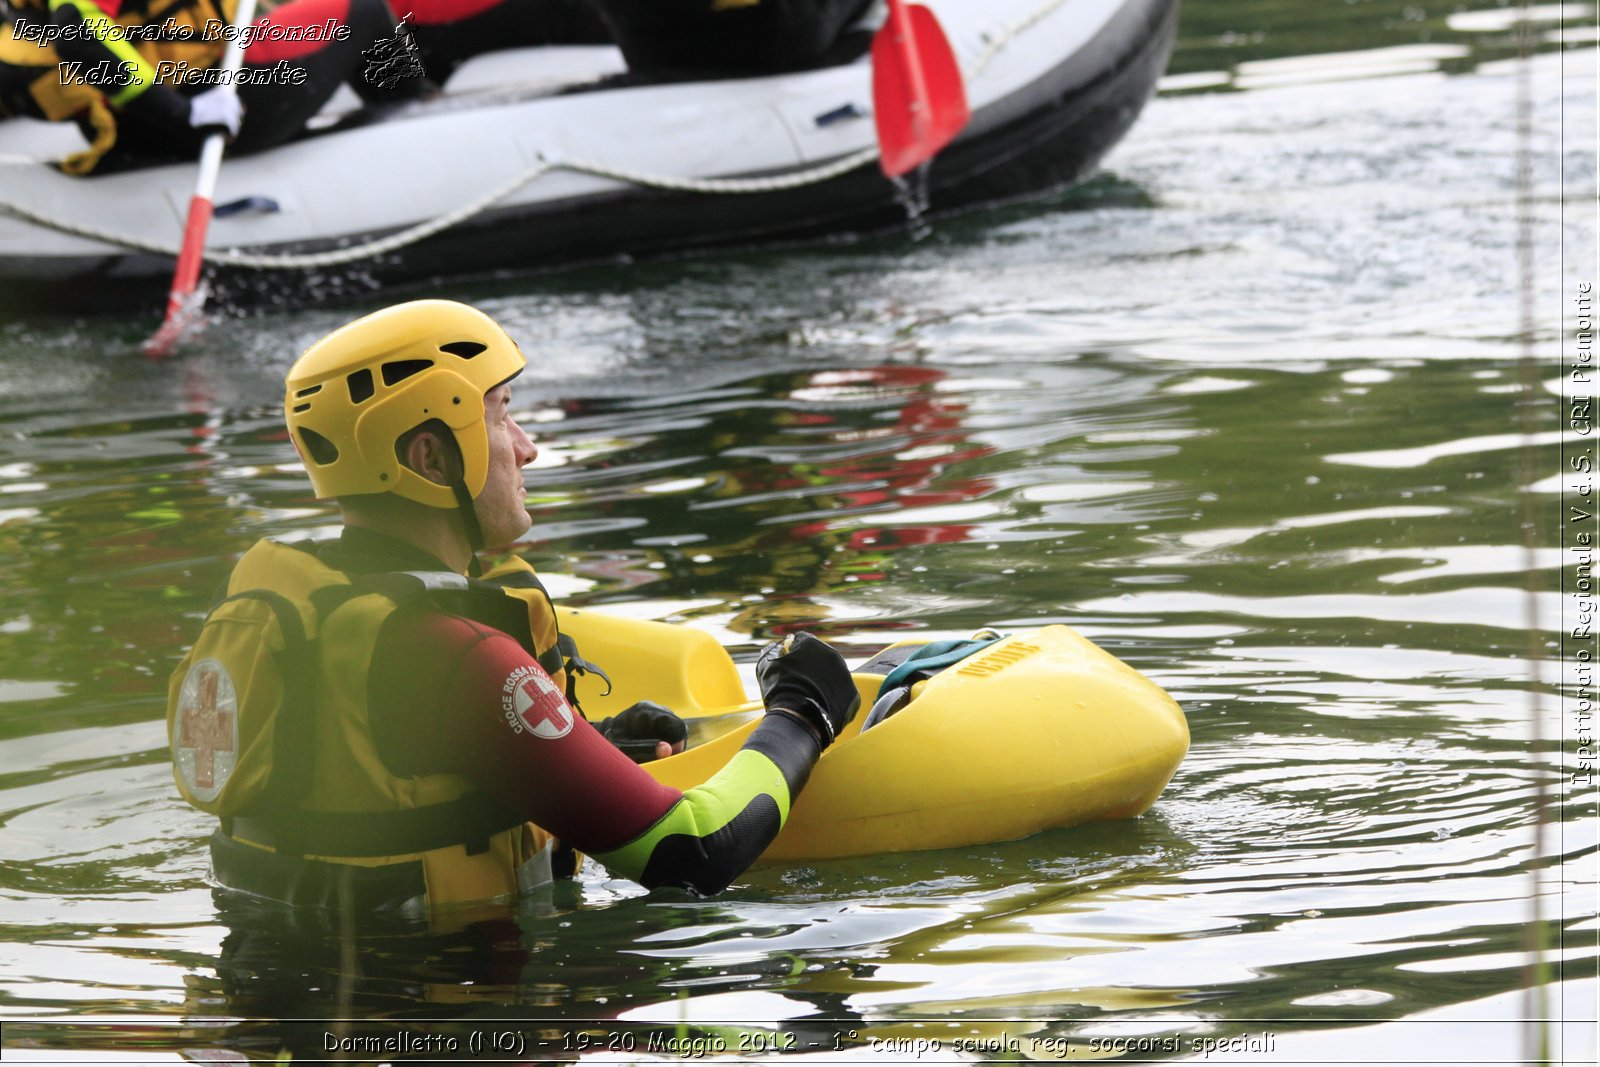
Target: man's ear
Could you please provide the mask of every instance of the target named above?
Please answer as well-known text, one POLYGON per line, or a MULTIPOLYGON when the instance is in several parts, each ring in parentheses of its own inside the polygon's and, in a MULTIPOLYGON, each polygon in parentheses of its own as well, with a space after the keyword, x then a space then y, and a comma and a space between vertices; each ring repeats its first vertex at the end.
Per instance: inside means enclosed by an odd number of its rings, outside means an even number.
POLYGON ((406 466, 431 482, 447 486, 453 484, 458 474, 455 450, 436 433, 425 430, 414 434, 404 446, 402 460, 406 466))

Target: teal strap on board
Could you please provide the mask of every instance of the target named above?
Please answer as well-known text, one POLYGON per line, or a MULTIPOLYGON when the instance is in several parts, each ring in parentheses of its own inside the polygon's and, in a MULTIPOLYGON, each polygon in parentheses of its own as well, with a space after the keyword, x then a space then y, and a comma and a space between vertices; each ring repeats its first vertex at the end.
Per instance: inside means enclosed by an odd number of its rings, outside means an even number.
POLYGON ((1001 634, 992 637, 932 642, 919 649, 885 676, 879 690, 879 697, 892 689, 905 684, 919 673, 929 676, 976 653, 1002 639, 1001 634))
POLYGON ((1003 639, 1005 635, 984 631, 984 635, 968 639, 931 642, 915 651, 906 659, 889 671, 881 684, 876 698, 861 727, 864 732, 896 713, 909 702, 911 690, 915 684, 1003 639))

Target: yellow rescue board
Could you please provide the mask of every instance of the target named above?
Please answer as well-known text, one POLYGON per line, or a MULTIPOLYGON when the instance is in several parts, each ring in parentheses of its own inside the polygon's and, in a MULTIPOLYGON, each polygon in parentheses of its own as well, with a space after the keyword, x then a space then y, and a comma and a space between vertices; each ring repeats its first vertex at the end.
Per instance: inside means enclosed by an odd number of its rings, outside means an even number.
MULTIPOLYGON (((857 673, 864 709, 819 761, 779 837, 762 857, 766 861, 793 861, 961 846, 1020 838, 1045 829, 1139 815, 1154 803, 1188 749, 1189 734, 1182 710, 1160 687, 1068 627, 1055 625, 1012 635, 917 685, 910 703, 863 735, 859 729, 883 676, 857 673)), ((693 628, 559 609, 560 628, 574 637, 583 656, 605 668, 615 684, 610 695, 592 674, 579 681, 580 698, 591 718, 611 714, 639 699, 652 699, 693 720, 727 715, 741 725, 678 756, 644 765, 660 781, 685 790, 709 779, 742 745, 760 717, 743 715, 761 706, 747 699, 736 667, 713 637, 693 628)))

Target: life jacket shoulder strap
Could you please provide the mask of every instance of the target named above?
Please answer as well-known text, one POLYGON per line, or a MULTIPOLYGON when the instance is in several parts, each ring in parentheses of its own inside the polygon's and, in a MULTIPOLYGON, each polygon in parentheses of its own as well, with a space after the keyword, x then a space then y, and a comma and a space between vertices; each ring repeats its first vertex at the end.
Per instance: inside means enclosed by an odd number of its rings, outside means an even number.
POLYGON ((519 566, 508 566, 495 570, 485 579, 459 579, 477 587, 495 590, 505 597, 507 590, 522 590, 535 594, 543 600, 555 633, 555 645, 545 649, 537 649, 531 641, 529 647, 542 667, 553 677, 559 672, 565 671, 567 702, 578 712, 583 713, 576 692, 576 678, 591 673, 605 682, 606 690, 600 696, 608 695, 612 689, 612 682, 603 668, 581 656, 575 639, 559 630, 555 622, 555 611, 553 601, 543 583, 531 568, 524 564, 519 566))
POLYGON ((608 674, 599 666, 581 656, 575 640, 568 634, 558 632, 557 644, 554 650, 561 667, 567 672, 567 701, 575 708, 579 707, 575 692, 575 677, 592 673, 606 683, 606 690, 599 695, 603 697, 609 695, 613 686, 608 674))
POLYGON ((249 589, 225 597, 214 606, 210 615, 228 603, 247 601, 259 602, 269 608, 276 620, 283 644, 278 671, 284 691, 281 709, 273 731, 273 770, 268 779, 261 802, 272 807, 298 805, 309 786, 312 751, 311 701, 307 698, 306 687, 314 669, 314 647, 300 610, 285 596, 266 589, 249 589))
POLYGON ((445 571, 389 571, 379 574, 359 574, 346 589, 336 590, 344 599, 363 592, 379 592, 399 604, 425 597, 446 611, 452 611, 513 635, 550 677, 566 671, 566 701, 578 710, 577 679, 588 672, 606 683, 605 693, 611 692, 611 677, 597 664, 586 660, 578 650, 578 642, 555 625, 555 604, 539 576, 529 569, 516 568, 485 580, 445 571), (506 592, 513 589, 530 591, 542 598, 555 633, 555 644, 541 649, 529 621, 527 599, 506 592))
POLYGON ((375 593, 393 601, 398 606, 425 601, 441 610, 484 623, 511 635, 553 676, 563 668, 563 656, 557 644, 541 649, 532 631, 526 601, 510 596, 496 584, 482 582, 448 571, 395 571, 351 576, 350 585, 320 589, 314 600, 324 619, 344 603, 358 596, 375 593))

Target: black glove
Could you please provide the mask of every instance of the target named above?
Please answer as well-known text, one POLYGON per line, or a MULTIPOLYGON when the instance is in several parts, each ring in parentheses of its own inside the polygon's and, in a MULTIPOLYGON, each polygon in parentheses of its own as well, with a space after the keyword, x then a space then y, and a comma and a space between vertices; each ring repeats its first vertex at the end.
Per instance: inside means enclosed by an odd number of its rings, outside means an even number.
POLYGON ((644 763, 656 759, 657 742, 664 741, 675 746, 686 741, 688 728, 676 714, 661 705, 648 701, 639 701, 615 716, 609 717, 594 724, 600 734, 636 763, 644 763))
POLYGON ((824 749, 836 738, 839 732, 854 717, 861 700, 843 657, 826 643, 806 633, 798 633, 782 642, 769 645, 758 657, 755 673, 766 709, 782 708, 798 714, 811 725, 824 749))

